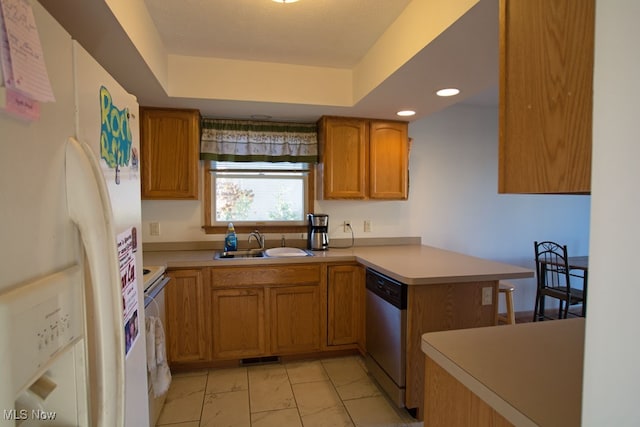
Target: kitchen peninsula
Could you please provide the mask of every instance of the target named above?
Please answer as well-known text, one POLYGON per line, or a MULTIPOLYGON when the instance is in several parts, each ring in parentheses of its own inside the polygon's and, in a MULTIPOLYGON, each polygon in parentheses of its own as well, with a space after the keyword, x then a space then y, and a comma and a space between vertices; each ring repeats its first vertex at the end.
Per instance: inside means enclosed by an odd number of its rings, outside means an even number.
MULTIPOLYGON (((531 270, 423 245, 394 245, 390 246, 360 246, 349 249, 332 249, 320 252, 314 252, 314 256, 289 258, 254 258, 238 260, 214 260, 214 250, 144 252, 145 263, 166 264, 169 273, 189 271, 200 278, 200 283, 186 302, 193 305, 198 297, 207 301, 192 307, 200 313, 189 321, 191 325, 200 321, 202 333, 198 343, 198 354, 192 360, 202 365, 219 360, 215 355, 232 355, 236 358, 324 352, 348 349, 365 351, 364 334, 364 267, 369 268, 407 285, 406 340, 406 389, 405 404, 407 408, 417 408, 419 418, 423 404, 424 356, 420 347, 422 334, 428 332, 495 325, 497 312, 497 289, 499 280, 533 277, 531 270), (242 329, 252 342, 251 346, 219 347, 221 343, 233 343, 235 335, 220 329, 221 322, 218 311, 236 315, 242 309, 247 310, 245 318, 254 318, 242 329), (346 328, 353 331, 353 342, 335 345, 327 340, 336 321, 343 321, 348 316, 354 317, 346 328), (309 341, 303 336, 298 339, 307 342, 308 346, 295 348, 290 345, 296 339, 289 337, 292 324, 294 329, 308 326, 309 341), (345 277, 351 289, 332 299, 335 281, 345 277), (242 298, 246 302, 233 308, 218 305, 223 298, 242 298), (282 322, 287 308, 308 307, 308 310, 294 310, 288 315, 306 317, 282 322), (276 303, 281 296, 285 306, 279 307, 276 303), (333 317, 337 309, 346 311, 333 317), (485 300, 489 288, 490 301, 485 300)), ((169 319, 169 335, 175 332, 169 319)))
POLYGON ((424 334, 422 338, 422 349, 426 355, 427 375, 425 383, 425 425, 451 427, 460 425, 489 426, 579 426, 581 415, 582 381, 585 318, 519 324, 514 326, 438 332, 424 334))

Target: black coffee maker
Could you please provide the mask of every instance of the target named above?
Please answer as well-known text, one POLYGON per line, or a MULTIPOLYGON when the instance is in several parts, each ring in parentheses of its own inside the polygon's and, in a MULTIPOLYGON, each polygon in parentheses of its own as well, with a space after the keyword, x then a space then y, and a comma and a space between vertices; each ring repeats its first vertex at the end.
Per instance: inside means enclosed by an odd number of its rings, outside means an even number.
POLYGON ((308 243, 307 248, 311 250, 327 250, 329 246, 328 227, 328 215, 324 214, 308 214, 308 243))

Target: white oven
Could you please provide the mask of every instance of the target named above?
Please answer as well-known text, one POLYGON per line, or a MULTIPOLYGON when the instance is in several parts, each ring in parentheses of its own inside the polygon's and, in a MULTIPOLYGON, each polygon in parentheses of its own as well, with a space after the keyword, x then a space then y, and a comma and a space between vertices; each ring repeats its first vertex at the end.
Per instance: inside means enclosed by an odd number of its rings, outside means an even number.
MULTIPOLYGON (((165 314, 165 309, 164 288, 170 279, 164 274, 165 266, 143 266, 144 280, 145 317, 147 324, 152 319, 159 319, 160 323, 153 323, 154 327, 158 327, 165 324, 166 319, 165 314)), ((158 419, 166 398, 166 392, 156 398, 153 388, 153 380, 149 369, 148 372, 149 413, 150 426, 155 426, 158 419)), ((148 341, 148 345, 153 345, 157 343, 148 341)), ((157 332, 154 336, 158 337, 157 332)), ((149 355, 149 348, 147 348, 148 353, 149 355)), ((164 337, 164 329, 162 335, 164 337)), ((159 347, 155 346, 156 350, 159 347)))

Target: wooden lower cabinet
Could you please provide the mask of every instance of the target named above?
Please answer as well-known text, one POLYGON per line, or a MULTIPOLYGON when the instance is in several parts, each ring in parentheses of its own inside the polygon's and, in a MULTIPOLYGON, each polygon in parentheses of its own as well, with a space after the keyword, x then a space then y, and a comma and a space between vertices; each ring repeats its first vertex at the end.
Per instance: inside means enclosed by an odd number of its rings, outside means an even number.
POLYGON ((321 338, 325 329, 320 319, 326 318, 326 301, 322 296, 326 291, 325 264, 301 264, 299 265, 277 265, 246 267, 223 267, 210 269, 211 306, 207 309, 211 312, 213 361, 302 353, 310 353, 320 351, 322 347, 321 338))
POLYGON ((327 285, 328 292, 327 319, 327 342, 329 346, 357 344, 364 350, 364 328, 365 268, 356 264, 328 266, 327 285))
POLYGON ((271 353, 276 354, 311 352, 318 351, 320 347, 320 299, 319 286, 298 286, 273 288, 269 289, 271 313, 270 320, 271 342, 271 353))
POLYGON ((220 290, 214 289, 212 293, 212 301, 211 312, 213 332, 212 336, 213 346, 213 359, 219 359, 255 357, 266 355, 265 326, 265 301, 263 289, 224 289, 220 290))
POLYGON ((330 264, 318 263, 281 265, 213 267, 168 270, 167 274, 172 278, 166 289, 167 340, 168 358, 173 366, 204 366, 213 362, 260 357, 361 349, 365 350, 365 317, 364 303, 365 291, 364 268, 355 262, 330 264))
POLYGON ((484 427, 512 427, 513 425, 493 408, 486 403, 430 358, 425 356, 425 373, 424 425, 432 427, 467 427, 471 426, 484 427))
POLYGON ((408 408, 418 408, 418 419, 422 419, 424 400, 425 356, 421 349, 421 338, 424 333, 449 330, 493 326, 497 323, 497 303, 498 281, 477 282, 434 284, 420 286, 414 285, 408 287, 406 361, 406 388, 405 403, 408 408), (486 286, 492 288, 492 303, 487 305, 481 305, 483 298, 483 290, 486 286))
POLYGON ((171 279, 165 289, 165 300, 167 341, 167 355, 169 363, 184 363, 208 361, 210 357, 210 337, 209 318, 203 302, 208 300, 208 289, 205 276, 202 269, 168 270, 167 274, 171 279))

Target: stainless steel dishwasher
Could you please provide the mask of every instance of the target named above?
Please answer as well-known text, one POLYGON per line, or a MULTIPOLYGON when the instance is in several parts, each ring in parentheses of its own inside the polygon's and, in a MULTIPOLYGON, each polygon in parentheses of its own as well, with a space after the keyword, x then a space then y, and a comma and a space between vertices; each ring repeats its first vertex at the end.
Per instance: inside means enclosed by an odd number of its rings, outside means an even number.
POLYGON ((407 285, 367 268, 366 277, 366 342, 367 350, 366 365, 369 371, 391 399, 400 407, 405 407, 406 363, 406 331, 407 285))

